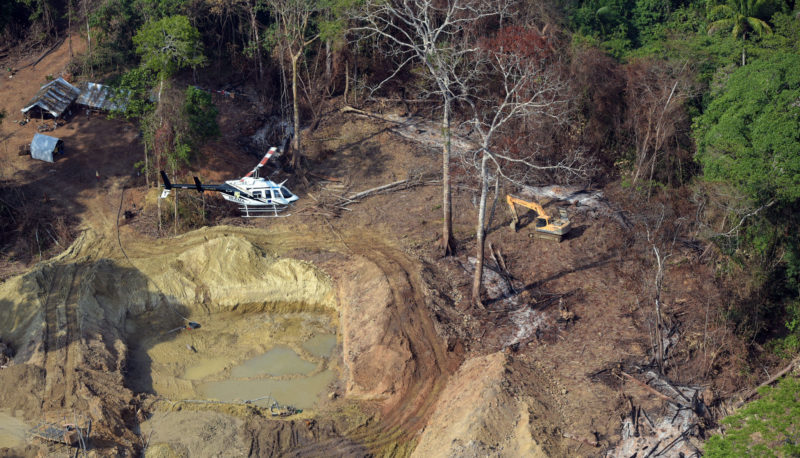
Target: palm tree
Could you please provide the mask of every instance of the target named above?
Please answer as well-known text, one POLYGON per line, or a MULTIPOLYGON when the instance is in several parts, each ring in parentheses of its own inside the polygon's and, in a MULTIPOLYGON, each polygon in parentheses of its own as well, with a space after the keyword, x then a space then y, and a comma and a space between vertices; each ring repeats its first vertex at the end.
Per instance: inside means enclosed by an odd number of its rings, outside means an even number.
POLYGON ((742 55, 742 65, 745 65, 745 53, 744 40, 753 35, 761 36, 771 34, 772 30, 766 20, 779 9, 773 0, 730 0, 725 4, 716 4, 715 0, 710 0, 708 6, 708 18, 718 18, 709 25, 708 33, 712 34, 718 31, 730 29, 734 38, 742 38, 743 42, 742 55))

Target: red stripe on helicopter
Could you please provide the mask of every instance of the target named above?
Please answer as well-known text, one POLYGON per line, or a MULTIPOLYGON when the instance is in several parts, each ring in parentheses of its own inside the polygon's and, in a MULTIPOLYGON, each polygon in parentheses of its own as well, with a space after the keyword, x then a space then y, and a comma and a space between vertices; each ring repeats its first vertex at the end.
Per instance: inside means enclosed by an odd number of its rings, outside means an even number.
POLYGON ((244 178, 250 177, 257 169, 265 165, 272 155, 277 151, 277 147, 273 147, 269 149, 269 150, 262 159, 256 167, 247 174, 246 174, 244 178))

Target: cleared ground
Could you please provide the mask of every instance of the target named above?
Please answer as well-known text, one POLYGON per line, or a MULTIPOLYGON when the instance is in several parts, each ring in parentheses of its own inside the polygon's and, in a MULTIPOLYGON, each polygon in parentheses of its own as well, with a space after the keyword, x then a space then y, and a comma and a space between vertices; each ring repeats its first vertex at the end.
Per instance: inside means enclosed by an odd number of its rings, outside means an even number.
MULTIPOLYGON (((93 419, 93 444, 99 454, 133 453, 148 443, 151 456, 276 455, 300 456, 377 454, 431 456, 595 456, 618 441, 629 395, 655 413, 663 406, 652 394, 612 373, 632 361, 646 361, 651 351, 648 330, 649 305, 639 302, 652 264, 630 250, 633 236, 614 220, 571 209, 576 230, 561 244, 528 238, 529 228, 511 232, 506 208, 499 206, 488 239, 504 255, 517 292, 511 295, 493 288, 484 311, 468 305, 476 195, 471 181, 457 177, 454 205, 455 232, 460 248, 456 257, 440 259, 435 246, 441 224, 440 187, 434 183, 370 197, 334 217, 317 209, 317 202, 417 175, 437 176, 439 153, 391 133, 392 124, 348 114, 330 114, 308 138, 309 167, 315 174, 339 178, 333 182, 311 177, 309 184, 288 182, 301 197, 289 218, 261 221, 224 220, 230 225, 202 229, 171 238, 152 239, 156 190, 147 191, 132 167, 142 153, 134 126, 123 122, 78 116, 52 134, 65 137, 67 155, 52 165, 16 156, 16 146, 30 140, 37 124, 14 125, 19 108, 45 81, 42 75, 57 75, 69 59, 63 45, 34 66, 25 68, 0 86, 0 106, 12 114, 1 127, 4 186, 24 188, 31 201, 42 202, 52 217, 70 217, 77 236, 73 244, 54 244, 42 257, 21 238, 4 248, 0 289, 0 338, 17 350, 13 363, 0 371, 0 407, 11 419, 0 416, 0 432, 82 411, 93 419), (307 381, 317 376, 302 414, 283 419, 273 418, 264 402, 239 403, 257 398, 250 383, 307 381), (310 350, 317 336, 336 336, 331 352, 310 350), (127 209, 137 214, 132 222, 118 226, 118 216, 127 209), (294 373, 264 373, 288 361, 294 373), (218 397, 234 402, 222 404, 185 402, 218 397), (216 392, 208 385, 231 381, 239 384, 216 392), (200 329, 172 331, 188 321, 200 323, 200 329), (562 309, 574 313, 574 319, 559 322, 562 309)), ((669 312, 686 316, 685 336, 687 360, 726 336, 702 333, 702 310, 721 299, 710 270, 689 250, 677 251, 667 273, 662 300, 669 312)), ((210 181, 241 176, 259 159, 240 153, 236 141, 247 134, 250 104, 219 98, 223 138, 204 148, 196 173, 210 181)), ((705 372, 687 370, 682 379, 699 383, 713 376, 710 365, 705 372)), ((14 443, 15 452, 34 457, 43 445, 14 443)))

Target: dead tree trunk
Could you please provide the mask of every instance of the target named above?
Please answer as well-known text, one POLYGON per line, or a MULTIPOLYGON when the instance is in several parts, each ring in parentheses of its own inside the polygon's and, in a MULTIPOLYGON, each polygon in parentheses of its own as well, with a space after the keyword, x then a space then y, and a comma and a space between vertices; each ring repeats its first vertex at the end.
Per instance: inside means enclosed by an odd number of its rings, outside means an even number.
POLYGON ((442 237, 440 242, 440 246, 445 256, 449 256, 455 253, 455 242, 452 236, 452 203, 451 198, 450 175, 451 139, 450 118, 451 102, 450 96, 445 96, 443 111, 443 118, 442 129, 444 138, 442 182, 443 186, 443 222, 442 237))
POLYGON ((495 176, 494 191, 494 196, 488 220, 485 227, 485 231, 490 231, 491 227, 494 217, 498 200, 499 194, 499 176, 495 176))
POLYGON ((298 78, 297 74, 298 60, 302 53, 298 53, 291 55, 292 73, 293 114, 294 134, 292 148, 293 146, 292 161, 292 168, 296 171, 299 169, 301 156, 300 147, 300 132, 299 109, 297 78, 298 78))
POLYGON ((257 22, 255 5, 248 5, 250 18, 251 35, 251 39, 254 43, 255 47, 254 52, 257 65, 259 73, 259 80, 263 79, 263 67, 261 53, 260 39, 257 22))
POLYGON ((68 45, 69 49, 70 63, 71 63, 74 56, 73 52, 72 43, 72 0, 67 0, 68 16, 68 45))
POLYGON ((326 52, 325 61, 325 73, 326 83, 330 89, 332 81, 332 56, 331 41, 326 39, 325 44, 325 54, 326 52))
POLYGON ((174 235, 177 235, 178 231, 178 191, 177 187, 174 191, 174 235))
POLYGON ((157 201, 157 210, 158 230, 159 236, 161 235, 162 227, 162 219, 161 202, 162 198, 158 198, 157 201))
POLYGON ((488 190, 487 164, 488 158, 484 151, 481 159, 480 180, 481 191, 476 230, 476 260, 474 276, 472 288, 472 304, 482 308, 481 291, 483 267, 485 255, 485 219, 488 190))
POLYGON ((656 355, 657 359, 657 363, 663 375, 665 359, 663 336, 663 326, 661 306, 660 295, 664 276, 663 267, 665 258, 662 257, 657 247, 653 244, 653 249, 655 254, 657 267, 656 275, 654 285, 655 293, 654 291, 655 313, 656 317, 655 324, 656 355))
POLYGON ((346 105, 348 102, 348 95, 350 83, 350 82, 349 66, 347 62, 344 66, 345 72, 345 84, 343 97, 346 105))
POLYGON ((93 78, 92 51, 91 34, 90 29, 89 18, 89 14, 88 9, 86 4, 88 0, 84 0, 84 13, 86 21, 87 43, 87 52, 90 71, 90 74, 93 78))

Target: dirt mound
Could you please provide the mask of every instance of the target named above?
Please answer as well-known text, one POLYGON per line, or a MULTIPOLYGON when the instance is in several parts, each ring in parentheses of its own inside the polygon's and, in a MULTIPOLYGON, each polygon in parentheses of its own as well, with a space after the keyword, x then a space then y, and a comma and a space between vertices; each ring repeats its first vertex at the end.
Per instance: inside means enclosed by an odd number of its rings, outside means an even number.
MULTIPOLYGON (((280 259, 242 238, 222 236, 199 244, 176 255, 168 252, 163 255, 133 260, 136 266, 157 284, 161 292, 173 302, 190 306, 201 303, 205 312, 215 312, 234 309, 252 311, 279 308, 283 305, 296 304, 304 310, 336 309, 329 277, 309 263, 290 259, 280 259)), ((196 240, 201 236, 201 231, 192 235, 196 240)))
POLYGON ((354 258, 341 268, 339 286, 340 296, 348 303, 342 310, 342 331, 344 338, 343 351, 344 359, 349 375, 346 387, 347 395, 365 399, 386 399, 401 392, 404 381, 402 376, 414 370, 414 360, 407 341, 400 333, 391 331, 389 314, 384 312, 392 305, 392 297, 388 282, 376 265, 363 258, 354 258))
POLYGON ((553 436, 549 425, 558 424, 559 420, 549 411, 546 394, 536 392, 536 398, 519 391, 519 386, 511 382, 509 375, 514 371, 505 354, 500 352, 467 360, 451 379, 442 393, 428 427, 422 434, 412 456, 419 457, 447 457, 451 456, 474 457, 492 456, 507 457, 530 456, 534 457, 557 456, 564 454, 559 445, 560 439, 553 436))
POLYGON ((18 351, 12 365, 0 372, 4 385, 9 387, 0 398, 3 408, 24 408, 30 419, 71 414, 75 411, 89 414, 95 422, 95 430, 99 439, 131 446, 132 434, 127 426, 133 410, 130 402, 134 395, 125 388, 123 373, 129 361, 126 328, 127 321, 143 314, 156 315, 166 324, 182 323, 180 315, 188 316, 197 311, 204 314, 219 310, 276 308, 290 300, 291 307, 332 308, 335 303, 328 277, 308 263, 271 256, 243 239, 220 236, 207 242, 203 235, 195 235, 179 253, 164 251, 158 257, 134 259, 135 269, 125 259, 95 258, 97 254, 116 255, 88 230, 62 255, 0 285, 0 337, 18 351))

